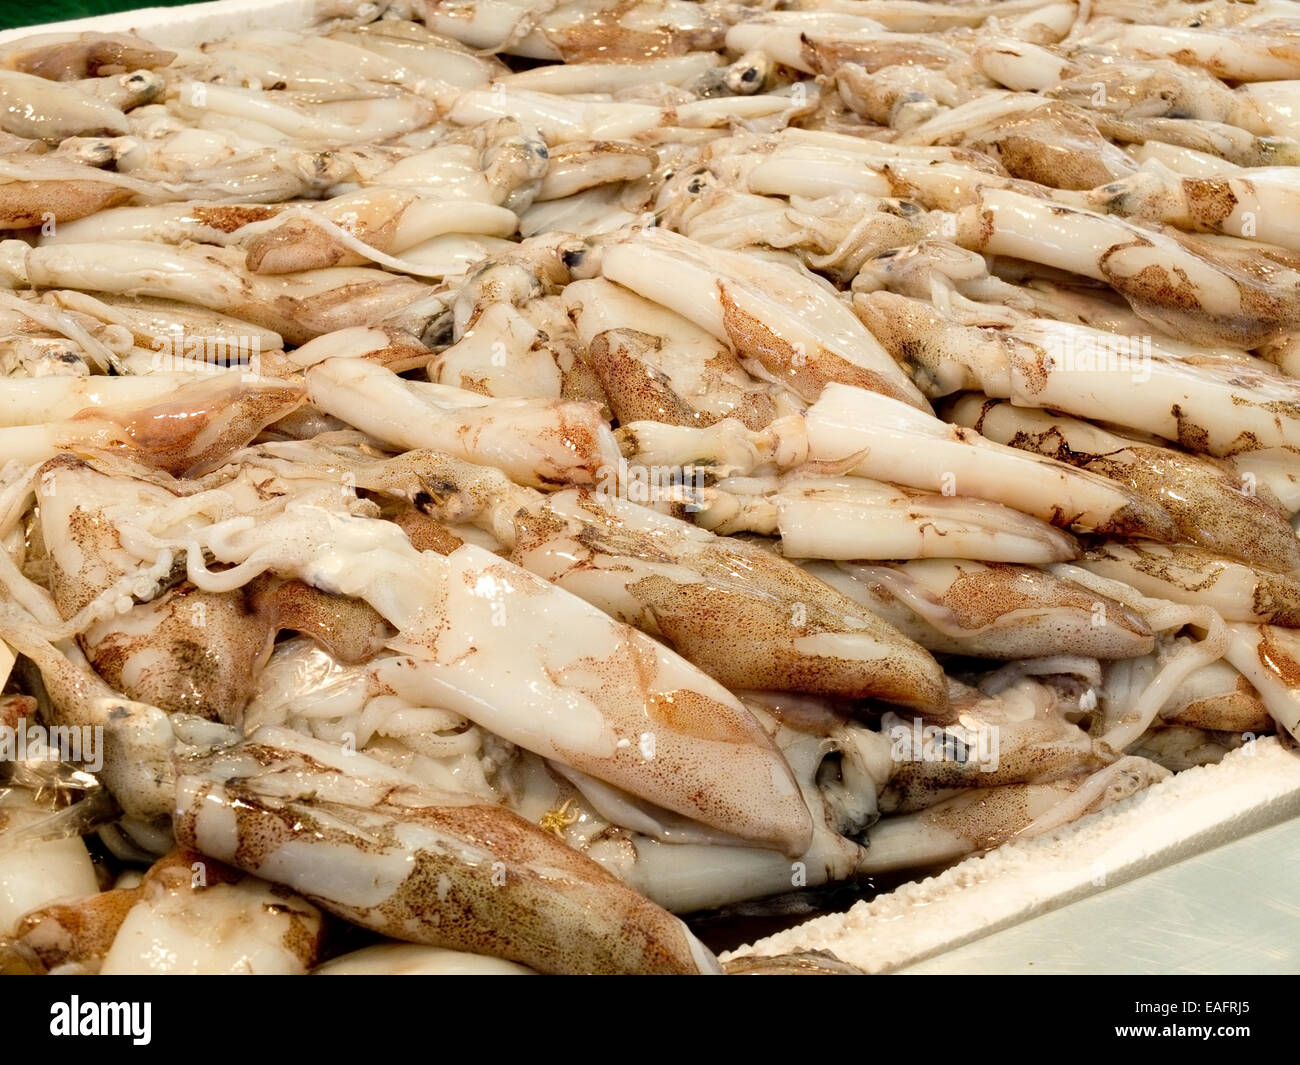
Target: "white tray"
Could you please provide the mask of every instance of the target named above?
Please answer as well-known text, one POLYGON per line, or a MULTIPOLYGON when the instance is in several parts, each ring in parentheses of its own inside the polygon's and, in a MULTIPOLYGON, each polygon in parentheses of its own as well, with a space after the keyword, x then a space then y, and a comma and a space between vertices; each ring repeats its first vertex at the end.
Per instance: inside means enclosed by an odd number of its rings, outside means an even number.
MULTIPOLYGON (((871 972, 1109 971, 1196 972, 1300 971, 1300 940, 1294 896, 1300 852, 1300 786, 1300 755, 1270 738, 1230 754, 1220 765, 1187 771, 1046 837, 1009 844, 986 856, 967 859, 938 877, 912 883, 841 914, 820 917, 737 950, 734 954, 775 954, 790 950, 825 949, 871 972), (1213 915, 1213 923, 1182 928, 1182 941, 1169 937, 1168 954, 1162 954, 1161 920, 1174 932, 1168 914, 1189 911, 1213 915), (1288 824, 1224 854, 1205 853, 1286 820, 1288 824), (1237 887, 1221 874, 1232 871, 1237 887)), ((318 7, 314 0, 219 0, 215 3, 144 9, 0 32, 0 43, 37 33, 95 30, 113 32, 136 31, 162 46, 187 46, 248 27, 297 28, 311 25, 318 7)))

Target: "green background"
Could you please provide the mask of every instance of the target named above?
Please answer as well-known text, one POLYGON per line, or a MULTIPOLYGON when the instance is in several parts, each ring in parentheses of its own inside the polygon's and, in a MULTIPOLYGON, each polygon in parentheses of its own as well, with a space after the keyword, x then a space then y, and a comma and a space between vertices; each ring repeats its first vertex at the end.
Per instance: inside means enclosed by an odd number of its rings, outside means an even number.
POLYGON ((141 8, 178 6, 189 0, 53 0, 49 2, 23 3, 18 0, 4 0, 0 5, 0 29, 45 23, 141 8))

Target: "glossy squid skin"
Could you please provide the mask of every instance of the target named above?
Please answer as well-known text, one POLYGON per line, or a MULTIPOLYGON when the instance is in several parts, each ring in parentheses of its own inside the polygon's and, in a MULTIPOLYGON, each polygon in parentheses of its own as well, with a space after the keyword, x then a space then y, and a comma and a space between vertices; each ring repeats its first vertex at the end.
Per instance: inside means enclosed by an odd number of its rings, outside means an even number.
POLYGON ((1063 648, 1102 659, 1137 657, 1154 649, 1154 635, 1141 615, 1121 604, 1037 568, 966 560, 924 559, 900 564, 805 563, 814 573, 893 624, 933 652, 1003 659, 1033 658, 1058 653, 1063 648))
POLYGON ((999 442, 1056 459, 1115 480, 1154 502, 1170 515, 1176 525, 1178 538, 1271 570, 1288 572, 1300 569, 1300 543, 1285 516, 1262 495, 1246 491, 1247 482, 1229 463, 1131 439, 1064 415, 1013 407, 1010 403, 967 394, 950 407, 949 417, 999 442))
MULTIPOLYGON (((682 76, 674 85, 683 94, 680 98, 663 85, 654 91, 682 103, 689 95, 752 94, 781 74, 771 62, 697 71, 693 60, 717 58, 696 48, 717 48, 727 36, 734 53, 760 42, 789 65, 839 82, 839 94, 850 109, 892 124, 896 141, 865 149, 875 162, 858 168, 857 180, 872 187, 851 189, 859 198, 837 202, 858 205, 900 196, 914 197, 926 210, 898 201, 885 207, 876 232, 866 237, 834 216, 835 202, 789 204, 774 197, 794 194, 790 189, 719 190, 692 207, 670 211, 658 221, 696 238, 695 248, 683 241, 657 260, 645 252, 657 243, 659 253, 675 239, 669 235, 620 236, 609 260, 608 276, 633 284, 637 264, 690 266, 697 277, 716 281, 702 301, 670 274, 653 279, 665 302, 689 303, 712 330, 703 332, 727 355, 710 366, 733 388, 731 411, 753 431, 768 426, 786 408, 799 409, 839 381, 880 389, 917 408, 924 406, 906 379, 893 373, 893 367, 813 344, 811 365, 804 360, 807 338, 799 298, 817 309, 816 293, 794 263, 800 260, 818 269, 847 270, 872 243, 895 234, 933 237, 943 211, 957 211, 958 238, 969 246, 1001 255, 1021 251, 1050 270, 1060 249, 1047 246, 1062 233, 1085 239, 1091 253, 1065 265, 1079 265, 1133 302, 1133 321, 1145 319, 1188 339, 1245 345, 1263 338, 1264 345, 1282 344, 1298 318, 1293 290, 1294 266, 1273 249, 1252 265, 1231 247, 1090 214, 1084 206, 1216 230, 1227 219, 1195 214, 1189 223, 1179 202, 1153 213, 1135 209, 1140 177, 1131 180, 1132 164, 1110 141, 1187 147, 1213 145, 1236 164, 1251 159, 1251 153, 1286 153, 1296 146, 1268 138, 1269 112, 1257 104, 1263 97, 1227 88, 1207 74, 1180 79, 1171 62, 1137 84, 1132 64, 1111 63, 1107 13, 1114 7, 1102 0, 1098 42, 1104 47, 1094 52, 1087 19, 1078 12, 1041 14, 1041 22, 1017 0, 998 6, 999 23, 986 25, 988 11, 969 4, 919 10, 919 4, 889 6, 868 1, 852 14, 842 11, 720 12, 704 5, 644 4, 633 0, 586 0, 533 11, 523 2, 474 5, 465 0, 434 0, 424 6, 426 18, 478 48, 494 48, 543 59, 638 58, 653 52, 656 64, 680 55, 682 76), (729 250, 745 247, 762 224, 744 225, 741 213, 751 205, 783 217, 792 240, 801 226, 820 228, 821 248, 811 236, 781 255, 773 245, 757 241, 760 251, 751 261, 781 260, 795 298, 787 291, 766 306, 775 313, 759 313, 771 293, 753 278, 775 280, 782 270, 724 268, 706 247, 714 240, 729 250), (1117 105, 1089 115, 1090 78, 1096 69, 1118 98, 1117 105), (977 114, 981 95, 995 96, 993 122, 954 121, 958 117, 977 114), (1118 178, 1121 187, 1074 199, 1059 194, 1118 178), (1045 98, 1022 110, 1015 97, 1048 89, 1045 98), (759 388, 744 388, 744 375, 777 377, 759 388), (1014 90, 1005 96, 987 93, 988 77, 1014 90), (1194 276, 1179 289, 1177 269, 1190 270, 1194 276), (919 36, 918 32, 953 29, 947 37, 919 36), (889 167, 874 165, 889 152, 896 153, 889 167), (1028 195, 1020 179, 1042 183, 1028 195), (1171 256, 1176 266, 1154 261, 1158 254, 1171 256), (913 72, 897 78, 900 63, 913 72), (732 83, 733 75, 759 84, 732 83), (1095 55, 1105 55, 1105 62, 1094 68, 1095 55), (928 161, 912 148, 932 152, 928 161)), ((546 879, 565 854, 537 840, 535 830, 525 821, 511 821, 501 810, 451 801, 432 805, 411 804, 400 784, 388 780, 377 791, 334 794, 335 773, 350 773, 325 761, 313 762, 301 752, 253 742, 214 761, 189 764, 193 773, 182 784, 196 808, 181 812, 183 830, 199 836, 200 821, 214 850, 229 847, 234 818, 234 851, 269 874, 299 842, 311 848, 323 839, 306 839, 302 833, 318 828, 326 839, 346 846, 362 856, 364 867, 389 877, 394 889, 381 903, 362 902, 339 888, 346 865, 326 855, 318 864, 303 862, 312 888, 337 912, 389 934, 439 942, 429 936, 462 936, 458 944, 493 953, 527 955, 543 970, 694 971, 710 967, 706 955, 676 926, 643 908, 636 909, 636 899, 605 894, 612 889, 579 863, 565 866, 578 888, 569 890, 598 910, 597 927, 616 940, 625 933, 602 907, 616 915, 635 912, 635 923, 649 931, 621 952, 579 941, 590 934, 591 913, 576 917, 546 879), (413 844, 432 838, 476 845, 490 835, 508 858, 505 883, 447 861, 442 850, 432 858, 413 844), (298 783, 330 778, 330 787, 280 791, 267 784, 268 766, 298 783), (387 843, 413 866, 405 881, 388 864, 387 843), (431 897, 445 904, 450 899, 452 915, 428 907, 431 897), (233 776, 222 758, 240 762, 233 776), (470 913, 473 927, 466 931, 461 918, 470 913), (509 900, 499 913, 495 901, 509 900)), ((722 569, 728 578, 745 568, 762 573, 745 587, 735 580, 730 589, 766 622, 761 662, 738 660, 716 635, 728 625, 740 629, 746 622, 745 610, 721 608, 705 593, 684 594, 680 582, 666 581, 650 567, 683 563, 681 543, 657 553, 628 529, 598 528, 599 522, 575 529, 571 517, 533 499, 518 516, 518 541, 512 546, 521 562, 527 552, 558 583, 596 579, 595 569, 610 573, 625 565, 638 579, 625 581, 621 575, 590 599, 603 608, 678 646, 731 687, 742 683, 775 686, 793 679, 800 686, 840 697, 894 692, 903 701, 938 710, 928 658, 873 628, 887 646, 903 656, 905 678, 890 688, 890 678, 869 677, 859 661, 840 662, 836 670, 814 671, 805 655, 794 664, 781 656, 787 634, 781 615, 792 601, 817 605, 818 636, 838 634, 842 619, 826 617, 841 608, 816 582, 792 575, 789 561, 729 547, 691 573, 722 581, 722 569), (755 587, 777 605, 766 613, 754 606, 755 587), (580 557, 580 564, 566 567, 565 551, 580 557)), ((1199 727, 1259 727, 1262 701, 1237 699, 1243 674, 1254 679, 1280 722, 1294 729, 1295 721, 1281 707, 1297 685, 1293 635, 1278 626, 1295 624, 1296 539, 1276 516, 1215 494, 1232 487, 1186 456, 1128 441, 1123 460, 1110 453, 1074 448, 1051 456, 1097 471, 1156 501, 1145 528, 1103 522, 1082 530, 1123 536, 1156 535, 1160 506, 1170 509, 1177 530, 1160 530, 1157 538, 1195 539, 1200 546, 1291 576, 1267 575, 1214 558, 1204 566, 1216 586, 1205 592, 1223 612, 1233 630, 1233 660, 1243 671, 1227 686, 1205 683, 1186 706, 1170 712, 1167 720, 1199 727), (1194 479, 1201 494, 1180 514, 1165 489, 1170 476, 1194 479)), ((141 679, 138 658, 157 653, 160 643, 175 653, 199 634, 186 617, 194 606, 204 606, 212 649, 226 652, 250 673, 257 668, 257 655, 279 625, 311 633, 342 660, 364 660, 395 637, 391 623, 362 599, 334 597, 350 605, 332 610, 328 593, 299 580, 258 578, 259 585, 238 592, 204 590, 190 583, 175 584, 128 611, 129 617, 103 619, 81 636, 94 664, 116 686, 182 716, 198 708, 201 714, 232 721, 241 698, 236 678, 170 672, 141 679), (174 704, 166 702, 177 675, 183 684, 198 679, 174 704), (201 693, 212 695, 208 707, 196 702, 201 693)), ((519 179, 494 185, 489 199, 507 215, 525 210, 533 197, 549 197, 589 191, 582 185, 619 154, 624 169, 609 170, 622 183, 650 178, 656 124, 669 121, 668 110, 627 99, 567 101, 567 111, 546 94, 644 92, 670 68, 657 66, 655 76, 628 71, 632 64, 591 63, 606 70, 567 70, 563 65, 511 77, 500 62, 437 44, 439 64, 424 72, 440 78, 445 62, 462 61, 456 68, 467 88, 478 90, 456 109, 462 119, 484 108, 488 78, 504 74, 512 97, 539 109, 555 107, 546 135, 564 131, 565 144, 554 145, 550 165, 541 167, 543 155, 523 147, 522 155, 496 166, 497 175, 509 170, 519 179), (603 121, 625 123, 624 133, 639 140, 600 159, 590 145, 594 132, 583 128, 586 141, 572 140, 573 129, 603 121)), ((1022 596, 1001 597, 1005 585, 1039 571, 1016 566, 943 560, 852 567, 855 577, 867 576, 879 585, 872 594, 883 603, 893 592, 913 592, 912 605, 925 605, 921 630, 934 649, 1008 657, 1050 652, 1072 626, 1085 620, 1090 594, 1044 574, 1022 596), (1018 635, 1004 617, 1019 610, 1059 610, 1070 619, 1038 616, 1042 623, 1018 635), (966 580, 984 581, 984 610, 962 610, 968 597, 953 594, 966 580), (953 579, 937 571, 950 564, 961 570, 953 579)), ((257 317, 263 326, 283 327, 290 342, 340 341, 335 328, 403 304, 415 298, 416 285, 382 283, 377 270, 349 274, 361 288, 373 285, 353 306, 332 307, 326 293, 296 287, 296 279, 250 275, 369 261, 326 230, 290 223, 272 239, 255 243, 251 261, 224 255, 181 254, 170 277, 153 292, 204 301, 257 317)), ((1028 779, 1044 766, 1028 753, 1012 772, 996 780, 1009 790, 973 790, 943 810, 931 810, 933 800, 948 782, 941 772, 934 780, 921 780, 923 765, 894 778, 887 802, 910 813, 929 811, 931 817, 884 825, 876 836, 876 855, 884 868, 891 856, 902 863, 915 862, 919 854, 954 854, 1000 841, 1049 815, 1088 784, 1080 774, 1066 781, 1028 779)), ((723 412, 689 390, 690 372, 666 381, 654 375, 666 361, 657 347, 665 333, 635 329, 636 320, 599 332, 591 351, 592 367, 579 360, 561 373, 544 366, 563 345, 540 352, 548 389, 523 394, 594 401, 588 415, 603 402, 623 421, 639 416, 681 426, 706 425, 723 412)), ((104 120, 103 132, 125 132, 109 108, 129 109, 107 86, 86 86, 75 80, 101 74, 101 66, 165 66, 177 58, 131 39, 83 38, 55 43, 29 53, 0 50, 0 66, 69 84, 40 94, 52 104, 30 134, 49 136, 74 128, 89 133, 88 121, 104 120)), ((381 254, 399 251, 406 245, 392 240, 391 222, 412 207, 401 179, 435 161, 403 144, 378 153, 368 172, 364 149, 318 160, 319 172, 308 176, 290 173, 306 161, 306 154, 285 149, 241 156, 239 166, 253 162, 271 174, 246 198, 329 194, 337 183, 358 182, 366 203, 374 207, 365 234, 381 254)), ((1245 83, 1300 73, 1290 49, 1290 33, 1279 31, 1282 47, 1275 54, 1262 47, 1262 35, 1256 27, 1237 29, 1212 20, 1238 16, 1212 12, 1203 28, 1130 27, 1118 30, 1121 47, 1180 48, 1179 60, 1245 83)), ((1030 398, 1047 407, 1062 390, 1037 391, 1041 334, 1013 335, 1005 359, 973 367, 971 333, 917 330, 922 346, 937 339, 953 342, 929 365, 910 362, 924 392, 942 396, 950 382, 926 376, 932 370, 947 375, 964 376, 961 387, 1030 398), (995 391, 988 382, 1012 379, 1007 391, 995 391)), ((39 194, 46 194, 60 223, 134 195, 144 196, 143 181, 132 187, 127 176, 134 169, 124 158, 121 175, 87 166, 50 171, 52 180, 0 187, 0 223, 35 225, 39 194)), ((863 502, 878 491, 885 505, 896 510, 918 501, 909 495, 864 483, 835 486, 822 470, 805 470, 805 484, 782 484, 783 493, 744 498, 766 520, 767 510, 782 511, 793 523, 802 503, 809 503, 790 543, 856 561, 852 544, 826 549, 826 539, 813 532, 820 503, 823 517, 849 514, 854 494, 863 502)), ((81 419, 96 444, 107 441, 157 469, 176 474, 199 473, 221 462, 240 433, 213 432, 211 447, 198 447, 194 439, 148 441, 149 417, 117 422, 92 416, 81 419)), ((1202 590, 1188 575, 1196 561, 1209 558, 1202 550, 1174 550, 1176 564, 1138 544, 1142 565, 1125 556, 1126 544, 1094 545, 1083 565, 1124 577, 1148 592, 1193 601, 1202 590)), ((398 525, 417 549, 427 546, 450 558, 444 578, 514 580, 522 589, 536 591, 520 571, 495 566, 454 531, 436 526, 413 497, 398 525)), ((1162 431, 1190 448, 1223 456, 1260 445, 1248 420, 1215 424, 1212 402, 1193 410, 1158 411, 1162 431)), ((1158 626, 1106 596, 1094 597, 1105 608, 1107 623, 1069 649, 1097 657, 1147 655, 1158 665, 1159 655, 1149 649, 1158 626)), ((267 113, 272 124, 278 123, 286 135, 321 136, 321 131, 305 130, 301 96, 318 69, 315 56, 268 56, 266 45, 276 36, 250 33, 248 63, 280 66, 300 78, 267 113)), ((79 278, 106 277, 113 252, 74 247, 71 253, 60 253, 57 240, 24 260, 15 280, 76 284, 79 278)), ((580 453, 574 466, 540 470, 537 463, 517 460, 510 471, 530 484, 552 489, 594 481, 600 463, 616 457, 605 437, 578 446, 580 434, 560 432, 559 448, 580 453)), ((511 306, 514 319, 539 330, 562 296, 554 289, 514 306, 485 295, 508 271, 489 269, 465 286, 481 297, 474 303, 475 322, 491 328, 503 317, 494 308, 511 306)), ((386 29, 381 23, 321 41, 322 56, 332 59, 331 43, 359 50, 379 35, 388 38, 387 48, 406 48, 401 62, 427 60, 434 43, 426 30, 400 22, 386 29)), ((1235 393, 1206 371, 1200 400, 1247 398, 1252 383, 1269 394, 1289 420, 1295 397, 1287 386, 1257 375, 1259 369, 1244 359, 1241 379, 1246 383, 1235 393)), ((778 870, 784 861, 776 843, 793 853, 804 840, 796 803, 757 830, 767 849, 752 848, 778 870)), ((55 573, 64 619, 125 575, 120 569, 78 575, 83 587, 70 592, 68 572, 55 573)), ((832 102, 805 116, 809 128, 790 140, 809 145, 844 122, 845 140, 862 139, 854 116, 832 102)), ((398 106, 360 108, 360 131, 394 127, 434 113, 426 100, 405 100, 398 106)), ((167 733, 167 718, 157 707, 117 703, 107 712, 114 718, 138 720, 157 734, 167 733)), ((209 118, 229 131, 228 145, 239 146, 238 117, 228 110, 239 95, 219 88, 209 118)), ((1116 791, 1133 790, 1161 774, 1134 762, 1111 774, 1116 791)), ((152 284, 144 248, 119 248, 134 284, 152 284)), ((323 136, 336 133, 340 86, 321 90, 323 136)), ((1069 728, 1044 738, 1094 769, 1069 728)), ((1183 186, 1183 193, 1200 202, 1218 193, 1218 177, 1203 177, 1183 186)), ((1073 555, 1073 541, 1064 536, 1044 540, 1041 561, 1073 555)), ((442 634, 416 627, 414 656, 422 651, 436 657, 442 634)), ((407 372, 421 361, 421 344, 404 337, 404 364, 389 363, 394 372, 407 372)), ((721 146, 709 163, 722 181, 732 180, 730 148, 721 146)), ((192 403, 156 415, 181 426, 202 404, 192 403)), ((1106 395, 1075 411, 1083 416, 1100 418, 1111 412, 1106 395)), ((136 174, 160 175, 166 151, 145 152, 147 167, 136 174)), ((940 285, 908 294, 932 299, 935 306, 954 294, 940 285)), ((648 656, 610 657, 614 667, 644 667, 649 672, 648 656)), ((1150 412, 1137 403, 1125 407, 1130 428, 1138 428, 1150 412)), ((1277 419, 1275 442, 1293 443, 1291 422, 1277 419)), ((704 704, 723 717, 736 708, 717 691, 717 700, 704 704)), ((965 289, 975 299, 988 299, 988 276, 965 289)), ((748 752, 770 750, 737 725, 748 752)), ((221 188, 210 172, 183 188, 221 188)), ((848 329, 863 352, 876 355, 868 335, 848 329)), ((187 76, 207 60, 186 56, 178 69, 187 76)), ((736 164, 734 174, 756 174, 752 159, 736 164)), ((347 194, 328 200, 328 211, 347 207, 347 194)), ((397 584, 416 570, 398 568, 388 576, 397 584)), ((997 514, 991 510, 986 541, 1000 535, 995 529, 997 514)), ((971 712, 968 698, 960 698, 948 711, 971 712)), ((1175 18, 1168 10, 1152 9, 1144 18, 1175 18)), ((583 615, 563 613, 559 599, 548 604, 575 623, 583 615)), ((236 57, 213 55, 213 72, 236 57)), ((255 224, 271 216, 247 204, 255 224)), ((363 427, 391 428, 391 418, 374 420, 363 427)), ((88 438, 68 435, 60 446, 80 445, 88 438)), ((825 322, 836 317, 831 303, 821 303, 825 322)), ((98 692, 92 683, 82 684, 82 701, 98 692)), ((844 834, 836 840, 847 855, 853 847, 844 834)), ((685 102, 679 116, 704 113, 685 102)), ((667 714, 689 716, 684 706, 668 707, 667 714)), ((490 548, 504 552, 510 548, 504 536, 490 548)), ((483 224, 503 226, 509 221, 501 214, 483 224)), ((420 489, 441 489, 431 474, 420 489)), ((707 732, 708 722, 677 720, 707 732)), ((1172 370, 1162 380, 1177 385, 1180 375, 1172 370)), ((372 69, 354 55, 360 64, 349 76, 372 69)), ((597 419, 579 419, 582 428, 595 426, 597 419)), ((494 535, 503 529, 501 515, 493 523, 494 535)), ((796 756, 782 745, 781 753, 789 762, 796 756)), ((1075 815, 1096 805, 1076 804, 1075 815)), ((834 274, 841 283, 854 271, 834 274)), ((942 553, 932 542, 924 553, 942 553)), ((1032 742, 1035 727, 1022 728, 1032 742)), ((162 496, 154 500, 160 507, 171 502, 162 496)), ((710 857, 700 846, 697 861, 710 857)), ((1238 178, 1237 195, 1248 187, 1238 178)), ((202 408, 220 411, 221 402, 202 408)), ((347 379, 336 382, 347 393, 347 379)), ((232 557, 229 564, 240 565, 243 559, 232 557)))
POLYGON ((517 537, 512 556, 534 571, 588 599, 619 618, 657 635, 730 688, 802 691, 851 698, 874 697, 930 710, 943 705, 945 698, 939 666, 915 644, 792 564, 765 551, 704 534, 670 518, 637 527, 637 510, 572 489, 515 515, 517 537))
POLYGON ((271 745, 281 737, 269 729, 207 762, 189 766, 179 782, 176 833, 181 843, 293 888, 332 913, 395 938, 508 958, 547 973, 691 973, 715 971, 716 962, 679 922, 579 853, 502 807, 442 800, 401 782, 390 770, 358 754, 344 760, 333 746, 291 737, 292 751, 271 745), (337 866, 340 848, 348 854, 348 868, 337 866), (329 779, 347 771, 347 782, 329 779))

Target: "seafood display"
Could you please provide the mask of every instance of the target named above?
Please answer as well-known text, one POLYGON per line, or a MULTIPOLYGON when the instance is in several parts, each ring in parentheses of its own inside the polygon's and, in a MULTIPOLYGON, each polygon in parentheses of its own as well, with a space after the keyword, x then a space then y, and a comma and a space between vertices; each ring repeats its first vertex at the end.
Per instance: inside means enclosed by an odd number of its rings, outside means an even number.
POLYGON ((1300 11, 1292 0, 1131 3, 1108 0, 550 0, 331 0, 308 27, 252 25, 223 34, 38 32, 0 44, 0 973, 841 973, 854 968, 825 951, 719 961, 709 931, 733 913, 811 914, 1017 841, 1044 837, 1272 736, 1291 754, 1300 729, 1300 11))

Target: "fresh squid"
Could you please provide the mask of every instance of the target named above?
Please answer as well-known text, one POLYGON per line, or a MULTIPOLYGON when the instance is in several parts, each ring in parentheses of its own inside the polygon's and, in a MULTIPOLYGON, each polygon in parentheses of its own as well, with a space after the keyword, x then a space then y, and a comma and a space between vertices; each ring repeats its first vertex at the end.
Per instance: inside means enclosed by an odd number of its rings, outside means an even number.
POLYGON ((753 360, 771 377, 809 401, 816 399, 828 383, 836 381, 873 390, 923 409, 925 400, 884 350, 821 281, 744 254, 714 249, 655 228, 636 233, 603 249, 599 263, 603 276, 679 313, 731 347, 743 361, 753 360))
MULTIPOLYGON (((808 837, 808 814, 776 751, 734 696, 677 655, 528 572, 468 542, 445 556, 414 550, 403 531, 389 522, 346 513, 336 490, 330 510, 323 494, 287 507, 273 498, 262 505, 263 519, 250 528, 251 517, 234 517, 197 529, 192 523, 135 532, 129 517, 118 518, 117 527, 158 569, 184 547, 188 579, 204 592, 230 591, 270 568, 338 594, 364 599, 397 630, 388 646, 405 656, 390 672, 387 682, 417 705, 441 705, 461 713, 508 739, 684 814, 774 847, 798 851, 808 837), (525 627, 533 632, 535 668, 519 670, 519 644, 485 644, 472 635, 495 616, 510 620, 516 641, 525 627), (579 653, 560 652, 556 633, 582 634, 579 653), (359 546, 371 565, 338 567, 359 546), (212 572, 203 564, 204 550, 234 568, 212 572), (446 617, 457 617, 451 640, 442 635, 446 617), (519 699, 515 689, 532 693, 519 699)), ((197 513, 206 496, 190 496, 182 510, 197 513)), ((230 496, 214 488, 214 503, 231 510, 230 496)))
POLYGON ((861 477, 827 476, 795 470, 779 478, 729 478, 718 482, 717 495, 697 517, 704 526, 723 533, 746 531, 780 536, 782 553, 788 557, 838 560, 942 558, 955 556, 984 561, 1038 564, 1076 558, 1080 550, 1072 537, 1037 519, 992 502, 906 489, 861 477))
POLYGON ((1248 358, 1188 357, 1162 350, 1148 337, 1116 337, 1104 331, 1050 319, 1026 318, 992 327, 962 323, 935 310, 930 303, 878 291, 856 295, 853 305, 873 332, 909 369, 933 399, 960 391, 982 391, 991 398, 1010 399, 1014 405, 1052 409, 1157 435, 1197 453, 1218 457, 1274 447, 1294 446, 1298 433, 1295 383, 1261 360, 1248 358))
MULTIPOLYGON (((796 916, 1023 838, 1050 833, 1194 766, 1211 788, 1220 758, 1246 772, 1258 737, 1300 735, 1300 248, 1291 186, 1300 155, 1294 5, 1159 0, 916 3, 911 0, 424 0, 346 3, 200 35, 46 34, 0 46, 0 271, 0 726, 94 731, 101 745, 0 761, 0 972, 721 972, 677 914, 796 916)), ((800 953, 746 971, 844 972, 834 959, 800 953)))
POLYGON ((958 424, 971 427, 988 439, 1057 459, 1111 479, 1155 502, 1174 520, 1179 539, 1283 573, 1300 568, 1300 544, 1285 515, 1264 484, 1259 486, 1228 464, 1125 437, 1078 419, 967 395, 954 402, 948 416, 958 424))
POLYGON ((359 754, 341 755, 337 748, 284 730, 262 729, 239 746, 187 765, 177 788, 177 836, 184 844, 294 889, 326 910, 380 932, 428 945, 491 953, 545 972, 707 973, 716 971, 716 962, 683 925, 571 849, 499 806, 470 803, 413 785, 392 770, 359 754), (347 852, 355 876, 339 877, 339 852, 347 852))
POLYGON ((1002 659, 1043 657, 1069 646, 1075 653, 1101 659, 1137 657, 1154 650, 1154 635, 1141 615, 1117 602, 1038 569, 961 560, 929 559, 881 565, 806 563, 811 572, 893 625, 931 651, 1002 659))

